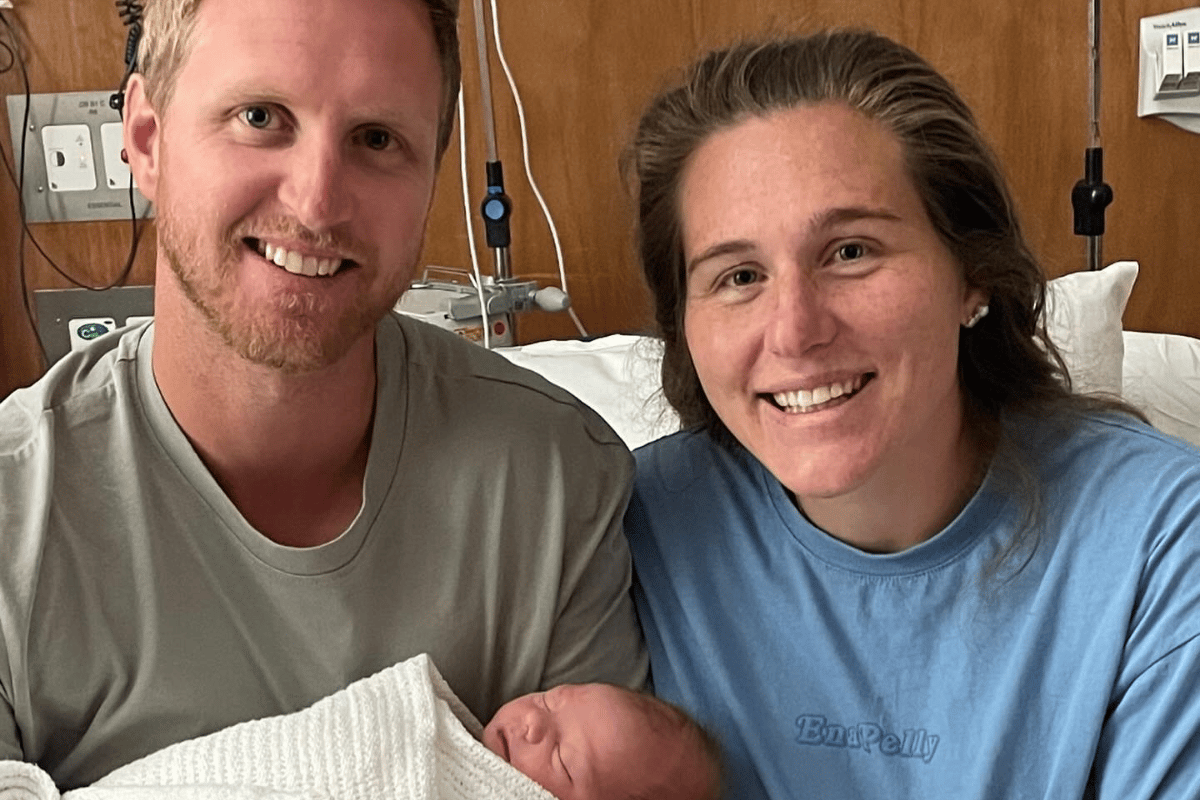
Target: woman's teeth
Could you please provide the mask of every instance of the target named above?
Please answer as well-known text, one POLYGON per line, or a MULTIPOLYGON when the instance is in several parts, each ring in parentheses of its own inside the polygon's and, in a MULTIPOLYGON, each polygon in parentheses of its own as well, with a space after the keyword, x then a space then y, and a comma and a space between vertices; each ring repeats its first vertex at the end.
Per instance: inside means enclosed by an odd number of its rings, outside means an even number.
POLYGON ((800 390, 774 393, 773 398, 775 403, 788 413, 806 413, 816 410, 835 399, 853 394, 860 389, 865 377, 861 375, 853 379, 842 382, 837 382, 810 390, 800 390))
POLYGON ((298 253, 259 240, 257 249, 260 255, 291 273, 308 276, 331 276, 339 270, 343 260, 335 258, 319 258, 311 256, 304 256, 298 253))

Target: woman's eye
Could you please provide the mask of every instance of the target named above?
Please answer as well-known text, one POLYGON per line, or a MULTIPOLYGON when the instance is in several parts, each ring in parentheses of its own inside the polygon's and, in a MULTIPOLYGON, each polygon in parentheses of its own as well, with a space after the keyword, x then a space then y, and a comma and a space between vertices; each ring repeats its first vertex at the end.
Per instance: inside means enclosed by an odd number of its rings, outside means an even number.
POLYGON ((269 127, 273 119, 273 114, 267 107, 261 106, 253 106, 245 109, 241 112, 241 116, 244 122, 251 127, 261 129, 269 127))
POLYGON ((734 286, 745 286, 754 283, 757 279, 757 275, 755 271, 750 269, 738 269, 731 273, 727 279, 730 284, 734 286))
POLYGON ((865 246, 860 243, 848 243, 839 247, 836 252, 837 259, 841 261, 851 261, 859 259, 865 256, 867 252, 865 246))

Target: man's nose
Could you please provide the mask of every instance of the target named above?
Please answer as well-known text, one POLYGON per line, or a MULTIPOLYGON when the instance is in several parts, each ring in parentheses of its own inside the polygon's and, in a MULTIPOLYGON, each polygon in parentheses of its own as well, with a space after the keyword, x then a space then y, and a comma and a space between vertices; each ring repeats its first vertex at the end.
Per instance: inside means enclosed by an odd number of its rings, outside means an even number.
POLYGON ((825 297, 817 281, 799 269, 793 274, 775 281, 765 321, 765 337, 767 349, 778 355, 790 356, 802 354, 812 347, 827 343, 834 337, 836 326, 835 318, 827 306, 825 297))
POLYGON ((333 136, 315 134, 306 139, 299 141, 289 150, 286 171, 280 187, 280 199, 299 222, 313 232, 326 232, 349 220, 353 216, 352 167, 348 162, 343 143, 333 136))

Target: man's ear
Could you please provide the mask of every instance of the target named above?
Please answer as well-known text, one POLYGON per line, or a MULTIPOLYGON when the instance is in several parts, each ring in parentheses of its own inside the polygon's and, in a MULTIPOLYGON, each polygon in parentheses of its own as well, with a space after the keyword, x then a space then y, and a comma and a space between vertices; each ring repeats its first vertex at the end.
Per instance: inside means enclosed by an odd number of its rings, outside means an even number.
POLYGON ((144 77, 139 73, 134 73, 130 78, 126 88, 123 117, 123 144, 130 170, 140 192, 153 203, 157 193, 157 183, 161 158, 160 147, 161 124, 158 113, 154 110, 146 96, 144 77))

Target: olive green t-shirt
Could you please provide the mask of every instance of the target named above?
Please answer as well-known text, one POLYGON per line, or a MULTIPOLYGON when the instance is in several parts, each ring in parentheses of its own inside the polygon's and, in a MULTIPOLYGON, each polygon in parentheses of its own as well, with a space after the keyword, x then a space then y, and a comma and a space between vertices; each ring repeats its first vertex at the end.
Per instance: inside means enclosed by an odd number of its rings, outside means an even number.
POLYGON ((165 406, 151 373, 152 324, 113 334, 58 362, 42 380, 0 402, 0 758, 38 762, 63 790, 92 782, 122 764, 169 744, 242 721, 297 710, 393 663, 426 651, 468 709, 484 721, 507 699, 557 683, 601 680, 633 686, 645 682, 646 660, 628 592, 631 565, 620 525, 634 469, 627 449, 601 418, 567 393, 482 348, 421 322, 389 314, 377 330, 377 401, 362 509, 338 539, 314 548, 281 547, 252 529, 210 475, 165 406))

